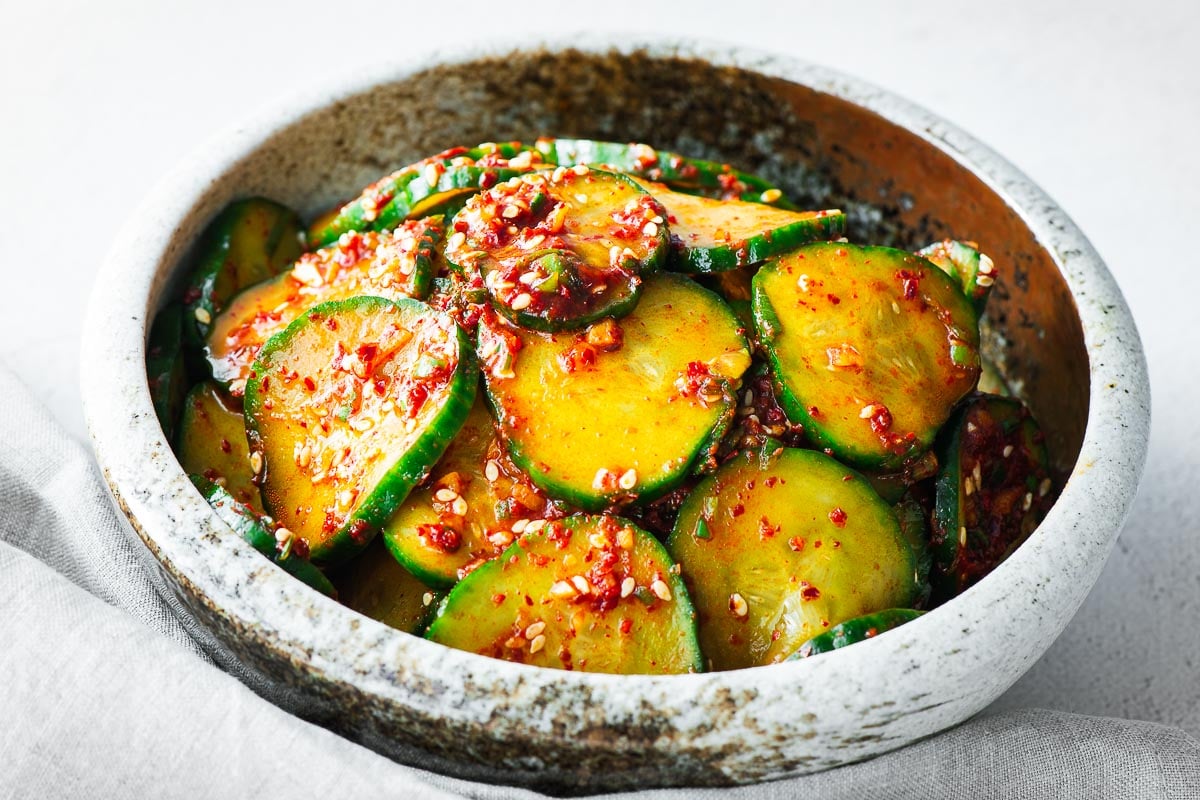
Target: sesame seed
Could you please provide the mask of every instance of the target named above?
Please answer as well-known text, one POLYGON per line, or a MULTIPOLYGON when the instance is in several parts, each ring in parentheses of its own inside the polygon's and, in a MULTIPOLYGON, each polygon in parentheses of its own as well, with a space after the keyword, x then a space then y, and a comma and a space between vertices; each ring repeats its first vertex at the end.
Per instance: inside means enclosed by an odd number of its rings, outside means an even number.
POLYGON ((1023 502, 1023 510, 1027 512, 1031 508, 1033 499, 1033 495, 1031 492, 1027 492, 1024 497, 1023 502))
POLYGON ((972 470, 972 474, 975 480, 976 485, 982 488, 982 477, 981 464, 977 462, 972 470))
POLYGON ((574 597, 577 593, 575 587, 568 581, 560 580, 553 583, 548 592, 552 598, 558 599, 562 599, 574 597))
POLYGON ((959 530, 959 544, 960 548, 965 548, 966 544, 967 536, 967 529, 965 526, 961 526, 959 530))
POLYGON ((630 576, 625 578, 622 582, 620 590, 620 597, 625 598, 630 596, 636 588, 636 582, 634 578, 630 576))
POLYGON ((524 632, 525 637, 532 640, 544 632, 547 624, 543 621, 538 621, 527 626, 524 632))
POLYGON ((468 505, 463 497, 459 496, 451 504, 451 512, 457 516, 465 516, 468 510, 468 505))
POLYGON ((625 550, 633 550, 635 539, 633 529, 629 527, 624 527, 618 531, 616 539, 618 547, 625 550))
POLYGON ((591 546, 596 549, 605 549, 611 545, 611 541, 606 533, 602 531, 598 531, 589 535, 588 539, 591 546))
POLYGON ((1039 497, 1045 497, 1052 487, 1052 483, 1051 479, 1047 477, 1042 480, 1038 489, 1039 497))
POLYGON ((230 383, 229 388, 230 393, 236 397, 244 394, 247 380, 238 378, 230 383))
POLYGON ((511 529, 514 534, 520 534, 525 531, 529 523, 529 519, 522 518, 512 522, 511 529))
POLYGON ((976 276, 975 283, 981 287, 989 287, 994 284, 994 278, 990 275, 980 273, 976 276))
POLYGON ((536 635, 530 643, 530 654, 535 654, 544 648, 546 641, 545 635, 536 635))
POLYGON ((521 293, 511 302, 511 308, 516 311, 524 310, 530 306, 532 302, 532 296, 528 293, 521 293))
POLYGON ((502 212, 502 217, 506 219, 513 219, 520 215, 521 210, 518 206, 509 204, 511 205, 506 205, 502 212))
POLYGON ((584 575, 576 575, 571 578, 571 582, 580 595, 585 595, 591 593, 591 586, 584 575))
POLYGON ((661 579, 655 579, 650 586, 652 592, 661 600, 666 601, 670 601, 672 597, 670 590, 666 582, 661 579))
POLYGON ((777 188, 772 188, 762 192, 759 199, 764 203, 773 203, 779 200, 782 196, 781 190, 777 188))
POLYGON ((618 481, 618 485, 623 489, 630 490, 636 485, 638 479, 638 475, 635 469, 629 469, 621 475, 618 481))
POLYGON ((649 237, 655 237, 658 233, 658 225, 651 220, 644 225, 642 230, 643 234, 649 237))
POLYGON ((660 215, 656 214, 648 220, 658 225, 662 225, 664 222, 664 218, 660 215))
POLYGON ((992 275, 994 272, 994 261, 988 256, 980 252, 978 268, 978 272, 982 275, 992 275))
POLYGON ((734 592, 729 598, 729 609, 737 618, 746 618, 748 615, 748 604, 744 597, 739 593, 734 592))
POLYGON ((593 480, 592 487, 593 489, 602 490, 606 487, 610 479, 610 473, 608 469, 604 468, 599 468, 596 473, 593 480))
POLYGON ((194 312, 194 317, 199 322, 206 325, 212 322, 212 318, 210 312, 206 309, 202 307, 197 307, 194 312))
POLYGON ((452 234, 448 239, 447 244, 449 249, 456 249, 465 245, 466 237, 465 233, 460 231, 452 234))
POLYGON ((582 176, 586 175, 590 171, 587 165, 583 164, 578 164, 573 167, 572 170, 576 176, 582 176))
POLYGON ((534 533, 541 530, 546 524, 546 520, 533 520, 526 526, 525 531, 527 533, 534 533))
POLYGON ((250 454, 249 458, 249 462, 252 472, 257 475, 261 472, 263 465, 263 459, 261 453, 255 451, 250 454))
POLYGON ((797 285, 800 290, 804 292, 809 292, 809 276, 806 274, 801 274, 797 281, 797 285))
POLYGON ((1004 449, 1002 454, 1004 458, 1010 457, 1014 449, 1013 445, 1006 445, 1004 449))
POLYGON ((430 164, 426 166, 424 173, 424 177, 426 181, 431 188, 437 185, 439 174, 438 166, 435 164, 430 164))
POLYGON ((484 471, 485 477, 489 482, 494 482, 498 480, 499 476, 499 468, 498 463, 494 460, 490 460, 486 463, 484 471))
POLYGON ((862 408, 859 415, 860 419, 868 419, 876 412, 876 408, 873 404, 869 404, 862 408))
POLYGON ((425 606, 429 606, 433 602, 434 596, 432 592, 427 592, 422 595, 422 604, 425 606))
POLYGON ((488 534, 487 538, 492 545, 496 547, 506 547, 511 544, 514 538, 511 532, 501 529, 488 534))
POLYGON ((974 423, 968 422, 966 426, 968 432, 976 432, 977 427, 974 423))
POLYGON ((523 637, 518 635, 511 637, 504 642, 504 647, 508 649, 518 650, 524 648, 526 641, 523 637))
POLYGON ((582 193, 578 193, 574 195, 574 199, 581 204, 586 204, 588 201, 588 195, 582 193))
POLYGON ((892 309, 895 314, 900 314, 901 310, 899 305, 896 301, 892 301, 891 305, 892 309))
POLYGON ((964 495, 969 496, 974 492, 974 483, 971 477, 967 476, 964 480, 964 495))
POLYGON ((448 488, 441 488, 435 493, 434 498, 436 501, 444 503, 450 503, 458 498, 458 493, 452 489, 448 488))
POLYGON ((285 543, 294 535, 288 528, 280 526, 275 533, 275 539, 280 545, 285 543))

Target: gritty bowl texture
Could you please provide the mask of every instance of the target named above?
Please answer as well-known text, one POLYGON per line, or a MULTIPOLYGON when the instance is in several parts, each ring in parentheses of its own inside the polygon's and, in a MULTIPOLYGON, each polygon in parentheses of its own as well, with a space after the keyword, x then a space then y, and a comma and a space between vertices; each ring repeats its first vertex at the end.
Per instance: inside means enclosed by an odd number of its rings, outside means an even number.
POLYGON ((426 64, 394 66, 280 106, 212 143, 166 179, 124 231, 99 277, 86 328, 83 379, 87 414, 98 460, 164 591, 215 658, 276 703, 399 760, 465 777, 571 792, 671 785, 721 785, 779 778, 868 758, 954 725, 986 706, 1026 671, 1060 633, 1098 576, 1132 500, 1143 463, 1149 422, 1148 382, 1137 333, 1119 291, 1093 249, 1062 211, 1024 176, 970 136, 897 97, 837 73, 795 61, 716 46, 574 44, 473 52, 426 64), (144 369, 146 330, 154 311, 178 285, 199 231, 226 202, 259 193, 313 214, 349 196, 384 172, 451 145, 559 134, 635 141, 733 163, 779 182, 803 205, 848 209, 852 240, 912 247, 947 235, 979 240, 1001 272, 989 309, 987 345, 1044 425, 1065 490, 1039 530, 989 577, 956 599, 892 633, 826 656, 753 670, 665 677, 592 675, 530 668, 459 652, 391 630, 311 591, 261 558, 216 519, 177 464, 153 414, 144 369))

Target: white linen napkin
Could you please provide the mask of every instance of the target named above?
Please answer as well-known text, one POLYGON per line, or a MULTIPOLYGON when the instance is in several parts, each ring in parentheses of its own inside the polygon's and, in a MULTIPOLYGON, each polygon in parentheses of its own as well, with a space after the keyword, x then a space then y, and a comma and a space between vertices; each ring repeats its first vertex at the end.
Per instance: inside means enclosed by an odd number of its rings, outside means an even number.
MULTIPOLYGON (((401 765, 275 707, 206 659, 170 601, 157 594, 143 566, 145 557, 114 511, 90 453, 65 434, 10 373, 0 365, 0 563, 0 797, 124 797, 453 798, 540 798, 536 792, 467 782, 401 765)), ((1152 723, 1031 710, 978 717, 948 732, 871 761, 805 777, 734 789, 649 791, 635 794, 640 800, 822 798, 1158 798, 1200 798, 1200 742, 1180 730, 1152 723)))

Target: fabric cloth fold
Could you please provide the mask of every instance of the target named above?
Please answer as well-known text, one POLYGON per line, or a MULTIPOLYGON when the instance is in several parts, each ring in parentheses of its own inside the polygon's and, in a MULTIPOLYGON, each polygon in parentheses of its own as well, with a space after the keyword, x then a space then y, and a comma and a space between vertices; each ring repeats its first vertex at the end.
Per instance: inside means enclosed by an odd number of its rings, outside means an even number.
MULTIPOLYGON (((397 764, 333 733, 287 714, 211 663, 188 631, 188 618, 149 578, 154 559, 126 533, 89 453, 65 434, 6 369, 0 371, 0 544, 0 797, 268 797, 541 798, 536 792, 467 782, 397 764)), ((1089 717, 1042 709, 979 717, 945 733, 874 760, 818 774, 750 787, 707 790, 660 790, 606 797, 676 800, 719 796, 728 800, 771 800, 788 797, 877 798, 1200 798, 1200 742, 1180 730, 1152 723, 1089 717)))

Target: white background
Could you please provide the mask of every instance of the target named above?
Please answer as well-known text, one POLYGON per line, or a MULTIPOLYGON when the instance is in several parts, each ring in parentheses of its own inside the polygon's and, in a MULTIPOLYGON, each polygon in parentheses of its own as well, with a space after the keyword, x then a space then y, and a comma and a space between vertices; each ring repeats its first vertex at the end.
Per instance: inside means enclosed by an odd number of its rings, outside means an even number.
POLYGON ((1196 298, 1200 288, 1200 1, 1032 2, 772 2, 701 0, 671 6, 621 0, 585 4, 345 2, 255 3, 219 1, 63 3, 0 0, 0 274, 0 358, 19 374, 71 432, 84 437, 76 379, 81 318, 98 265, 119 227, 153 183, 187 152, 273 97, 296 92, 333 71, 346 73, 384 58, 431 54, 442 43, 578 30, 716 39, 768 49, 833 66, 898 92, 957 123, 1007 156, 1061 203, 1096 245, 1123 287, 1145 339, 1154 393, 1154 428, 1146 477, 1129 525, 1085 608, 1040 663, 1000 702, 1163 721, 1200 735, 1200 392, 1196 298))

